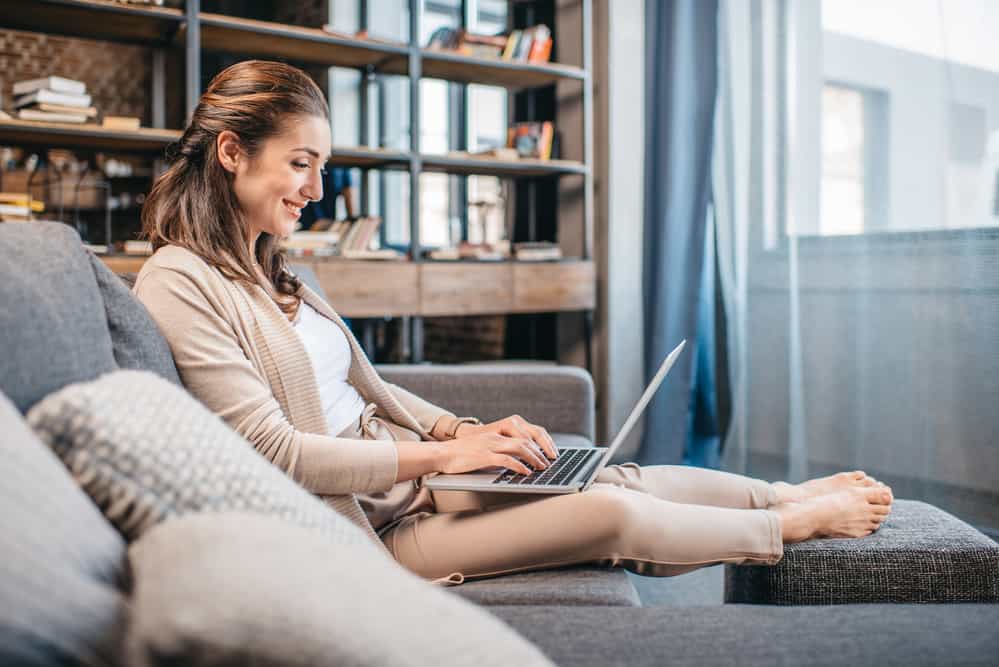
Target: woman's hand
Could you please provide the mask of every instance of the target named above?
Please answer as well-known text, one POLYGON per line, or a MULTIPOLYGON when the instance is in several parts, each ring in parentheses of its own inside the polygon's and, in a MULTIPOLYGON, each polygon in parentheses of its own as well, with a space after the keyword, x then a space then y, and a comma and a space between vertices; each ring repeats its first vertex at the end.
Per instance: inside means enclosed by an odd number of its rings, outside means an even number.
POLYGON ((520 474, 528 475, 533 472, 531 468, 540 470, 548 467, 549 463, 531 440, 518 437, 509 437, 493 432, 464 433, 461 436, 444 444, 441 460, 440 472, 453 474, 467 472, 492 467, 504 467, 520 474))
POLYGON ((486 433, 492 433, 512 438, 529 440, 540 449, 549 459, 554 460, 558 455, 558 451, 554 441, 546 430, 542 427, 532 424, 518 415, 513 415, 488 424, 477 425, 465 423, 460 425, 455 434, 457 438, 486 433))

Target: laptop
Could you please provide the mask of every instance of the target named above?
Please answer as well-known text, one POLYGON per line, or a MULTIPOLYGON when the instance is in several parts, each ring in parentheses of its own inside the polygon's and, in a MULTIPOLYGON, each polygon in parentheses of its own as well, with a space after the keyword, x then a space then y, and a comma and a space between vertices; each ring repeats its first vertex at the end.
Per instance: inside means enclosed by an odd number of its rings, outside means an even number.
POLYGON ((609 447, 560 448, 558 457, 545 469, 533 471, 530 475, 525 475, 503 468, 491 468, 460 474, 442 474, 427 478, 424 485, 433 490, 442 490, 542 494, 563 494, 580 492, 588 488, 620 447, 643 413, 658 388, 685 346, 685 339, 663 361, 657 372, 609 447))

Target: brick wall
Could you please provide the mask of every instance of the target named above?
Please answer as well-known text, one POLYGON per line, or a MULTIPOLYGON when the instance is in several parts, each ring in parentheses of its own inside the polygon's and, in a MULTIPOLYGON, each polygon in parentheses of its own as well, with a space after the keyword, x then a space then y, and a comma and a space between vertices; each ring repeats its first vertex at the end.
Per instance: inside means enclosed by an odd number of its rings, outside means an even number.
POLYGON ((0 87, 4 110, 10 110, 12 102, 11 84, 17 81, 55 75, 84 81, 98 111, 112 115, 141 117, 143 125, 151 125, 150 91, 151 71, 151 51, 145 47, 4 29, 0 29, 0 87))
POLYGON ((458 363, 470 361, 491 361, 503 359, 506 328, 506 316, 497 316, 481 316, 426 318, 424 326, 425 347, 424 352, 426 361, 441 363, 458 363))

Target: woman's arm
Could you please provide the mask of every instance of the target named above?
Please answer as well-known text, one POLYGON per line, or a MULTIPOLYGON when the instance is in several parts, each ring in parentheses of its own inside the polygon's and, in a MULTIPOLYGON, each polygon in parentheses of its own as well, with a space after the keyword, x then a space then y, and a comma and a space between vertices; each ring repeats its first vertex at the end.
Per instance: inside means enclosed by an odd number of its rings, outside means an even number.
POLYGON ((148 310, 170 346, 177 368, 187 389, 254 446, 257 451, 313 493, 328 495, 382 491, 390 489, 398 477, 399 453, 393 441, 356 441, 303 432, 295 429, 288 420, 264 378, 258 373, 243 348, 251 349, 251 342, 229 323, 232 314, 223 314, 228 294, 209 280, 172 268, 146 267, 133 289, 136 295, 148 310))

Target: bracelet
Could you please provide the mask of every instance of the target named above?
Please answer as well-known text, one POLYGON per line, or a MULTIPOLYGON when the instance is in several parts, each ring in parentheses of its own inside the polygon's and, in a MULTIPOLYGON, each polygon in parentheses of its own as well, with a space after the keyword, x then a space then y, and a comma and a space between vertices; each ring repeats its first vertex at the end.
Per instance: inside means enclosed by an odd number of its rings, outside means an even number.
POLYGON ((479 419, 471 417, 465 417, 461 418, 458 418, 452 423, 450 427, 445 433, 446 439, 455 439, 457 436, 457 431, 462 424, 482 425, 482 423, 479 419))

